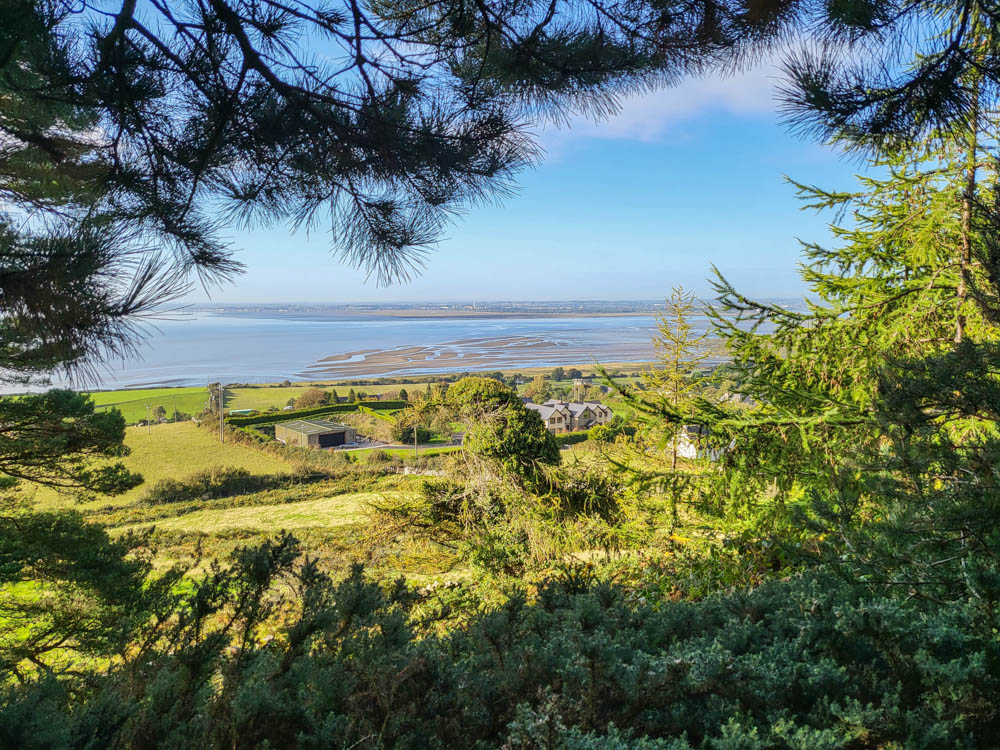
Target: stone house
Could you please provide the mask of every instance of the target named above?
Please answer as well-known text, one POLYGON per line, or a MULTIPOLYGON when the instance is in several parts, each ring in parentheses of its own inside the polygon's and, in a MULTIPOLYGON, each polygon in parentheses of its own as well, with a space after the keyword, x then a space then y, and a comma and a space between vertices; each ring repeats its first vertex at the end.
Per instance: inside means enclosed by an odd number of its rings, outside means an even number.
POLYGON ((526 403, 525 407, 538 413, 549 431, 555 433, 581 431, 586 430, 598 424, 605 424, 611 420, 613 416, 611 409, 602 403, 594 401, 578 402, 567 402, 554 399, 550 399, 543 404, 526 403))

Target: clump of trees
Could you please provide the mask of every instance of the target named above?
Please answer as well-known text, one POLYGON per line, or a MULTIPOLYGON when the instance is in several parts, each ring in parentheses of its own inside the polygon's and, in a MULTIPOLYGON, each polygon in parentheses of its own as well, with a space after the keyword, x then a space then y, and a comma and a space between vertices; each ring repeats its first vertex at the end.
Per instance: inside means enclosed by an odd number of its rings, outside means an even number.
POLYGON ((319 388, 309 388, 302 393, 299 397, 294 400, 293 406, 297 409, 315 407, 335 403, 333 393, 319 388))

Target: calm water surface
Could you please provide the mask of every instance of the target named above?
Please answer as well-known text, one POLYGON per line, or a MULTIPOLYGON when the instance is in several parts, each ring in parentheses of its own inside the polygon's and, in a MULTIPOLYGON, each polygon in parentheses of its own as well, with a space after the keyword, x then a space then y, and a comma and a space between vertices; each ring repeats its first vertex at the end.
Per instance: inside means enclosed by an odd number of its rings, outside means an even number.
MULTIPOLYGON (((96 382, 77 383, 78 387, 107 388, 154 386, 196 386, 211 382, 270 382, 307 377, 306 369, 326 357, 361 350, 388 350, 416 346, 437 346, 470 339, 494 339, 508 337, 536 337, 559 345, 563 349, 557 354, 548 346, 536 362, 522 351, 517 362, 504 363, 494 359, 486 368, 587 364, 595 359, 604 362, 648 361, 653 353, 650 337, 656 320, 653 316, 550 318, 430 318, 334 314, 209 313, 199 312, 177 320, 160 321, 146 327, 147 337, 138 358, 100 366, 96 382)), ((384 375, 447 371, 425 367, 402 367, 384 375)), ((470 356, 475 356, 477 343, 461 347, 470 356)), ((448 367, 453 371, 478 369, 473 365, 448 367)))

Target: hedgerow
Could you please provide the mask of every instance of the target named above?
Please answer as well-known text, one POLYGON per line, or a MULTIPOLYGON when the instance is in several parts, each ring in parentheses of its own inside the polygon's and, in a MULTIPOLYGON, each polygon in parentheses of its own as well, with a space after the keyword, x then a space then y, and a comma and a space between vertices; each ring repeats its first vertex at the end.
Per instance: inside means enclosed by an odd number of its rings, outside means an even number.
POLYGON ((576 432, 559 433, 555 435, 556 443, 561 447, 563 447, 580 443, 589 439, 590 435, 588 431, 580 431, 576 432))
MULTIPOLYGON (((234 427, 248 427, 252 425, 270 424, 311 417, 315 417, 332 414, 357 411, 360 405, 356 403, 323 406, 305 409, 283 411, 249 416, 227 416, 225 422, 234 427)), ((395 411, 407 407, 407 402, 401 401, 373 401, 362 404, 365 408, 375 411, 395 411)))

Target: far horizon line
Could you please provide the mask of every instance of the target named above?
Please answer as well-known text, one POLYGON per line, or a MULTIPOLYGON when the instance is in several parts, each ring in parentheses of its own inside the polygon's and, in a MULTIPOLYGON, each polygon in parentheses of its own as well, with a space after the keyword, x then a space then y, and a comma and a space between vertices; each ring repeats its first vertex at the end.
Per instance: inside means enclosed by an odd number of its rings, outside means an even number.
MULTIPOLYGON (((498 299, 470 300, 406 300, 384 301, 345 301, 341 302, 312 300, 296 301, 285 300, 277 301, 244 300, 236 301, 208 301, 184 303, 184 307, 218 307, 251 305, 268 306, 290 306, 361 307, 379 309, 385 309, 403 306, 466 306, 551 304, 572 305, 599 304, 651 304, 663 306, 666 298, 617 298, 595 299, 498 299)), ((756 297, 763 301, 802 301, 806 295, 788 296, 761 296, 756 297)), ((694 295, 697 301, 707 299, 699 295, 694 295)))

